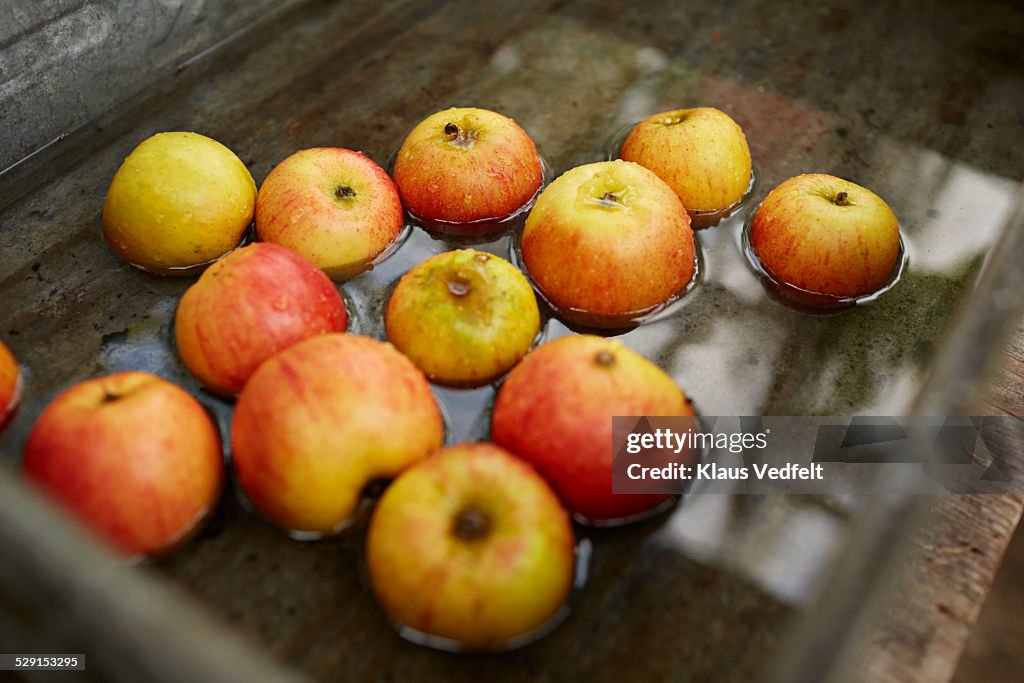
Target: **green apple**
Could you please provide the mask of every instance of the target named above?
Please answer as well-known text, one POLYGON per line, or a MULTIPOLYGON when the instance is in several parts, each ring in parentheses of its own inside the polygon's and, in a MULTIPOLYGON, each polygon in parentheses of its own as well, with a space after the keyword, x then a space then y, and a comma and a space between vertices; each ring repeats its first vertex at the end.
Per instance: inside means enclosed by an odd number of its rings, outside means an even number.
POLYGON ((496 256, 471 249, 440 253, 419 264, 403 276, 390 298, 385 316, 388 339, 417 365, 434 382, 454 386, 479 386, 493 381, 509 370, 528 351, 539 331, 540 317, 535 295, 528 281, 512 264, 496 256))
POLYGON ((411 213, 439 230, 462 232, 456 225, 443 226, 438 224, 463 224, 500 219, 516 212, 532 199, 540 187, 543 175, 541 161, 533 141, 512 119, 490 110, 471 108, 452 108, 431 115, 416 126, 405 139, 395 159, 394 177, 404 204, 411 213))
POLYGON ((677 193, 698 228, 714 224, 741 201, 750 185, 752 169, 751 155, 742 129, 730 116, 715 108, 700 107, 664 112, 653 115, 637 124, 627 137, 620 151, 620 157, 640 164, 653 171, 677 193))
POLYGON ((401 626, 450 641, 453 646, 474 650, 505 649, 519 644, 558 615, 571 590, 574 570, 574 538, 568 515, 553 492, 531 466, 490 443, 456 445, 436 453, 404 472, 385 492, 372 517, 367 540, 367 562, 374 593, 389 616, 401 626))
POLYGON ((242 161, 224 145, 200 134, 188 132, 168 132, 156 134, 139 144, 120 166, 109 188, 104 205, 102 219, 104 235, 111 249, 127 262, 161 274, 189 274, 193 268, 218 258, 237 246, 252 221, 256 194, 255 183, 242 161))
POLYGON ((897 268, 900 255, 900 238, 897 219, 886 203, 870 190, 849 181, 826 174, 805 174, 787 180, 771 191, 759 208, 750 226, 750 245, 765 270, 780 282, 805 292, 837 298, 855 298, 875 292, 888 282, 897 268))
POLYGON ((404 216, 397 190, 388 174, 371 159, 360 152, 338 148, 315 148, 297 151, 274 168, 261 185, 256 203, 255 222, 260 239, 287 247, 303 256, 336 280, 350 279, 365 270, 400 236, 404 223, 404 216))
POLYGON ((695 273, 695 244, 689 218, 677 195, 656 174, 637 164, 619 160, 584 165, 566 172, 545 189, 528 215, 520 244, 524 267, 542 294, 566 319, 597 327, 619 327, 652 310, 683 291, 695 273))

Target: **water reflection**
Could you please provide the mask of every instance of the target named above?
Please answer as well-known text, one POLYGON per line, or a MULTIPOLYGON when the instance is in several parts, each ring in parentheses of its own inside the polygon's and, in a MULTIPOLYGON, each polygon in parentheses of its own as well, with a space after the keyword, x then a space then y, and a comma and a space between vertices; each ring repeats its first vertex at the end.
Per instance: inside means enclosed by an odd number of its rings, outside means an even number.
POLYGON ((677 510, 656 536, 657 540, 701 562, 722 566, 743 576, 784 604, 798 606, 807 604, 817 595, 832 560, 845 541, 845 522, 826 509, 813 504, 812 499, 792 496, 737 496, 709 494, 691 496, 677 510))

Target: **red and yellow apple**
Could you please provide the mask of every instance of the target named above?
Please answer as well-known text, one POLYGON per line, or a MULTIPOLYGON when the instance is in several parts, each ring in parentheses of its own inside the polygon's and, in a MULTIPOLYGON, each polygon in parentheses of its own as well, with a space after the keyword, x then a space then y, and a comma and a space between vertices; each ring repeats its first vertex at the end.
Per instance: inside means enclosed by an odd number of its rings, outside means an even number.
POLYGON ((3 429, 12 417, 19 403, 22 383, 22 377, 19 365, 14 355, 4 343, 0 340, 0 429, 3 429))
POLYGON ((200 403, 177 385, 145 372, 122 372, 82 382, 63 392, 44 410, 27 439, 22 463, 24 474, 54 500, 79 518, 84 524, 126 555, 157 554, 173 549, 192 533, 216 504, 223 482, 223 458, 218 430, 200 403))
POLYGON ((520 244, 523 264, 541 293, 566 319, 598 327, 617 327, 658 306, 683 290, 693 277, 695 266, 695 242, 688 215, 676 194, 654 173, 632 162, 610 161, 584 165, 566 172, 543 191, 527 218, 520 244))
POLYGON ((405 139, 396 157, 393 174, 404 204, 413 215, 440 230, 458 233, 460 228, 436 224, 462 224, 499 219, 514 213, 530 201, 541 186, 543 173, 541 161, 533 141, 513 120, 493 111, 473 108, 452 108, 431 115, 416 126, 405 139))
POLYGON ((374 513, 367 538, 367 564, 374 591, 385 611, 400 625, 453 642, 455 646, 478 651, 513 647, 550 622, 559 612, 571 590, 574 568, 574 539, 568 516, 545 481, 527 464, 492 444, 461 444, 438 452, 405 471, 385 492, 374 513))
POLYGON ((239 392, 258 365, 275 353, 301 340, 323 333, 346 331, 347 314, 343 300, 331 280, 319 269, 292 250, 270 243, 254 243, 233 252, 208 268, 184 294, 177 309, 175 328, 178 349, 185 364, 206 387, 217 393, 230 396, 239 392))
POLYGON ((256 201, 255 222, 260 239, 285 246, 297 252, 322 269, 332 278, 339 280, 352 278, 367 269, 399 236, 404 224, 404 215, 398 193, 391 179, 383 169, 363 153, 339 148, 314 148, 296 152, 277 165, 263 182, 256 201))
POLYGON ((505 373, 525 355, 538 334, 540 323, 539 311, 533 290, 524 276, 508 261, 484 252, 468 249, 441 253, 419 264, 403 276, 390 298, 385 316, 388 339, 417 365, 432 381, 453 386, 478 386, 493 381, 505 373))
POLYGON ((298 343, 276 354, 259 366, 239 395, 232 422, 232 452, 240 484, 256 508, 274 524, 305 537, 329 535, 348 525, 354 518, 365 487, 374 480, 389 479, 442 445, 443 423, 437 403, 423 374, 390 344, 351 334, 324 334, 298 343))
POLYGON ((691 416, 695 413, 686 395, 664 371, 618 341, 590 335, 573 335, 559 338, 535 349, 509 374, 498 395, 493 413, 491 437, 495 443, 533 464, 552 485, 568 509, 584 521, 592 523, 608 523, 627 520, 655 508, 669 498, 669 494, 613 494, 613 416, 691 416))
POLYGON ((750 185, 752 169, 751 155, 742 129, 731 117, 716 108, 698 107, 655 114, 637 124, 627 137, 620 151, 621 159, 635 162, 653 171, 675 191, 691 215, 695 227, 706 227, 715 223, 741 201, 750 185))
POLYGON ((102 223, 106 240, 115 253, 129 263, 162 274, 187 274, 193 268, 218 258, 237 246, 252 222, 256 193, 255 183, 243 162, 229 149, 213 139, 191 132, 158 133, 139 144, 120 166, 109 188, 103 208, 102 223))
POLYGON ((787 180, 771 191, 759 208, 750 226, 750 245, 764 269, 777 281, 803 292, 839 299, 855 298, 875 292, 888 282, 897 268, 900 255, 900 239, 897 219, 886 203, 870 190, 849 181, 826 174, 805 174, 787 180))

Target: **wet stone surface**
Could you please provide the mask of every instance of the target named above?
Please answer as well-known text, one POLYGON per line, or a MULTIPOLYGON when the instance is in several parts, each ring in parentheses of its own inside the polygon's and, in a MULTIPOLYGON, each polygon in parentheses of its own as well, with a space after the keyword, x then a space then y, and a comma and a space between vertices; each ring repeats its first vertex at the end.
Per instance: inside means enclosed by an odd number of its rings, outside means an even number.
MULTIPOLYGON (((697 235, 703 260, 701 281, 666 314, 619 337, 670 372, 705 414, 885 413, 901 410, 916 392, 953 316, 1010 209, 1023 157, 1008 141, 1019 139, 1021 11, 1005 4, 884 8, 880 3, 766 4, 527 2, 509 3, 314 3, 275 34, 220 62, 214 53, 203 77, 161 83, 157 100, 89 137, 68 136, 55 179, 32 189, 0 214, 0 334, 26 367, 26 402, 0 443, 3 457, 15 461, 35 417, 62 387, 100 373, 145 368, 180 383, 210 405, 226 429, 232 407, 203 393, 174 351, 172 321, 177 299, 194 278, 158 278, 121 263, 101 240, 99 222, 104 192, 120 162, 140 140, 160 130, 194 130, 218 139, 240 155, 259 183, 274 165, 297 149, 328 144, 362 150, 383 165, 418 120, 448 105, 486 106, 511 116, 533 136, 555 175, 573 166, 603 159, 607 141, 625 126, 658 111, 693 105, 719 106, 745 129, 760 180, 746 208, 697 235), (809 316, 770 297, 741 252, 745 213, 778 183, 801 172, 825 172, 851 179, 883 196, 900 219, 909 261, 900 283, 877 301, 833 316, 809 316)), ((460 657, 420 648, 398 638, 375 605, 362 570, 362 526, 320 543, 295 543, 226 496, 213 521, 195 541, 156 567, 292 666, 319 680, 623 680, 624 671, 641 680, 750 681, 767 667, 792 615, 812 597, 849 528, 845 515, 815 501, 745 496, 694 496, 669 512, 627 529, 576 530, 594 542, 588 585, 574 597, 567 621, 544 639, 510 655, 460 657)), ((415 227, 401 247, 377 267, 342 286, 355 331, 383 338, 382 309, 398 277, 424 258, 466 242, 436 238, 415 227)), ((493 387, 470 391, 437 389, 449 421, 449 441, 486 436, 493 387)), ((514 237, 504 234, 475 248, 509 259, 514 237)), ((549 317, 545 339, 569 332, 549 317)))

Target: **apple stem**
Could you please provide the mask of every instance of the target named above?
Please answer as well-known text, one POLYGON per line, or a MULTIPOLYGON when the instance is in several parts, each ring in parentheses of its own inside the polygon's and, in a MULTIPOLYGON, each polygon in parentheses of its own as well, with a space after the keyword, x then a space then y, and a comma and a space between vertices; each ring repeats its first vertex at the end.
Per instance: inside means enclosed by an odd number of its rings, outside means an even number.
POLYGON ((347 185, 341 185, 336 188, 335 194, 337 198, 342 199, 349 199, 354 198, 356 194, 355 190, 351 187, 347 185))
POLYGON ((490 531, 491 523, 489 516, 479 508, 470 506, 459 511, 454 520, 453 527, 453 533, 459 538, 466 541, 478 540, 486 536, 490 531))
POLYGON ((601 351, 593 357, 595 361, 599 366, 609 367, 615 364, 615 357, 610 351, 601 351))
POLYGON ((848 196, 848 192, 842 191, 837 194, 833 203, 840 206, 845 206, 849 205, 848 196))
POLYGON ((105 389, 102 401, 105 404, 114 402, 118 400, 120 396, 105 389))
POLYGON ((455 124, 450 122, 445 125, 444 130, 445 135, 453 139, 457 138, 459 135, 459 127, 455 124))
POLYGON ((367 483, 363 489, 363 496, 372 500, 378 500, 383 494, 390 482, 386 479, 382 478, 374 478, 367 483))

